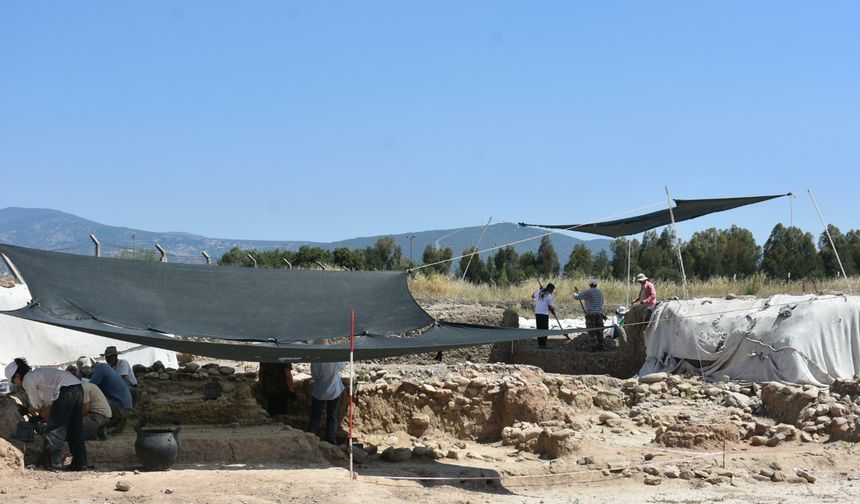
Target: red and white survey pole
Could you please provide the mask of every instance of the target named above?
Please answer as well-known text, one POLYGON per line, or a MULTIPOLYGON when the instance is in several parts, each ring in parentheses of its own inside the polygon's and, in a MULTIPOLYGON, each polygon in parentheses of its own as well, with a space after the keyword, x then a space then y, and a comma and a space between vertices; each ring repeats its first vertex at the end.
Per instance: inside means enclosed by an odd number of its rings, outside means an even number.
POLYGON ((354 373, 354 343, 355 321, 355 310, 353 309, 351 317, 350 339, 349 356, 350 369, 349 390, 349 430, 348 434, 349 452, 349 470, 351 479, 356 479, 356 475, 353 469, 353 414, 354 410, 353 395, 354 373))

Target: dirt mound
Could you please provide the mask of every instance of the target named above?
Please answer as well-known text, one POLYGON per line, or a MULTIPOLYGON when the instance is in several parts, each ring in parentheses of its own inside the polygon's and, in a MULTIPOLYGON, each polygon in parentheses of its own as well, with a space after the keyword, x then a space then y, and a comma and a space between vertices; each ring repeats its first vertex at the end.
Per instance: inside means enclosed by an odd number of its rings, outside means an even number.
POLYGON ((6 396, 0 396, 0 438, 10 439, 17 429, 17 423, 23 419, 18 410, 19 404, 11 394, 6 396))
POLYGON ((20 450, 4 439, 0 438, 0 475, 4 472, 24 470, 24 455, 20 450))
POLYGON ((739 429, 731 423, 694 424, 688 423, 676 423, 666 428, 662 433, 658 433, 654 441, 667 447, 686 448, 700 448, 711 449, 722 448, 725 443, 735 443, 740 441, 739 429))

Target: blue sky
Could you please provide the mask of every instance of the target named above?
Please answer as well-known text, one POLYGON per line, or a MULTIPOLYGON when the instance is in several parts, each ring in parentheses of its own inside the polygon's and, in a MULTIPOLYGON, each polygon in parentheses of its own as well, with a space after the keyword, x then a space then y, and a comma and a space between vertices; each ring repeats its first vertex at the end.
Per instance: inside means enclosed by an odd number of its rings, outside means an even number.
MULTIPOLYGON (((245 2, 3 2, 0 6, 0 206, 54 208, 104 223, 157 231, 180 231, 225 238, 328 241, 350 237, 477 225, 492 215, 494 221, 568 222, 601 220, 665 201, 664 185, 679 199, 795 192, 794 223, 818 236, 822 229, 806 191, 811 188, 828 220, 843 229, 860 228, 856 200, 860 154, 860 4, 853 2, 530 2, 480 1, 245 2)), ((682 237, 711 226, 743 225, 763 243, 775 223, 791 221, 787 198, 679 224, 682 237)))

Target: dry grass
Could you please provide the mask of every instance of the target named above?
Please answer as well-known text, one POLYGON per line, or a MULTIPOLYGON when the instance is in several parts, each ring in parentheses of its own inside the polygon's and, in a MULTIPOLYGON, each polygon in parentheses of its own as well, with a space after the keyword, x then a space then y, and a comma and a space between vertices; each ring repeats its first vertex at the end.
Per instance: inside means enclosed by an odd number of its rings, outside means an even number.
MULTIPOLYGON (((438 275, 428 277, 419 275, 409 280, 410 289, 415 298, 496 304, 529 299, 538 286, 537 280, 531 280, 517 285, 502 287, 487 285, 476 285, 438 275)), ((729 294, 765 297, 777 294, 800 294, 827 291, 846 292, 846 283, 844 279, 782 281, 770 280, 761 275, 742 279, 714 278, 707 281, 692 281, 688 283, 689 297, 724 297, 729 294)), ((599 285, 605 296, 607 306, 626 305, 638 295, 639 285, 633 281, 629 284, 616 280, 603 280, 599 285)), ((557 303, 579 305, 572 297, 576 285, 580 290, 587 288, 588 278, 550 279, 556 286, 557 303)), ((659 299, 674 297, 683 298, 683 290, 680 283, 655 282, 659 299)), ((860 286, 860 278, 850 278, 851 288, 856 291, 860 286)))

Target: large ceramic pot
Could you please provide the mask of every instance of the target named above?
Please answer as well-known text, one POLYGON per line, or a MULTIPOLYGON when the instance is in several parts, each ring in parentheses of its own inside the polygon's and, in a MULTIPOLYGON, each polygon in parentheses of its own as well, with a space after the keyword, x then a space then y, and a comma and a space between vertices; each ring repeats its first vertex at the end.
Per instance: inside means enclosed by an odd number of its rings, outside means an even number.
POLYGON ((138 459, 146 470, 168 470, 178 459, 180 447, 178 437, 181 427, 173 429, 148 429, 136 427, 137 437, 135 445, 135 451, 138 459))

